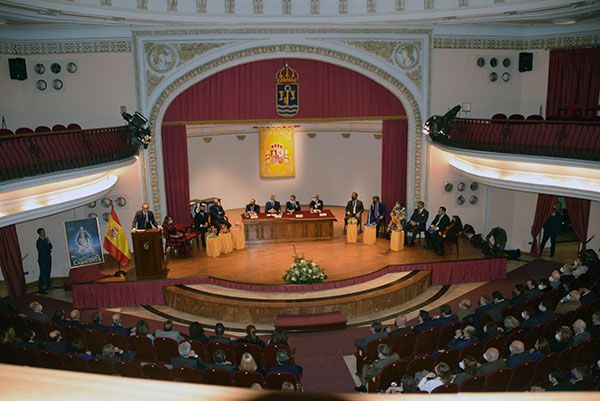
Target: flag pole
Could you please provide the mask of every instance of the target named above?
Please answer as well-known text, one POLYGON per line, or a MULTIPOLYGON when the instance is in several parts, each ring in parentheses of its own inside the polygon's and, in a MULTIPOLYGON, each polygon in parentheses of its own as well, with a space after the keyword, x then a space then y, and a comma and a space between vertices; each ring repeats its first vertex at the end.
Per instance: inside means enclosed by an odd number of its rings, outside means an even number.
POLYGON ((128 272, 121 270, 121 265, 118 261, 118 270, 119 271, 115 272, 114 277, 126 277, 128 272))

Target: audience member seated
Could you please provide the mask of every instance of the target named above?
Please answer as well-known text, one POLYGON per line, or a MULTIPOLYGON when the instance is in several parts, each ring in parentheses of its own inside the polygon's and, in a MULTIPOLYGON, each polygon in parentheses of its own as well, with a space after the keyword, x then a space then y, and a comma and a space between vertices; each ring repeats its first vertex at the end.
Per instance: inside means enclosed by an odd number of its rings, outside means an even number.
POLYGON ((475 333, 476 329, 472 326, 467 326, 463 329, 457 329, 454 336, 448 344, 447 349, 452 349, 461 350, 467 346, 477 342, 477 337, 476 339, 475 333))
POLYGON ((155 337, 158 338, 164 337, 165 338, 171 338, 179 343, 185 340, 179 331, 173 329, 173 324, 172 320, 168 319, 163 324, 163 329, 157 329, 155 332, 155 337))
POLYGON ((86 349, 85 344, 82 339, 78 338, 77 338, 72 341, 71 346, 72 353, 80 357, 87 361, 93 358, 93 356, 91 350, 86 349))
POLYGON ((573 341, 573 345, 578 345, 590 339, 591 337, 590 333, 586 331, 586 323, 582 319, 578 319, 572 324, 573 334, 574 332, 573 341))
POLYGON ((600 311, 595 311, 592 315, 592 324, 588 329, 588 331, 593 338, 599 338, 600 336, 600 311))
POLYGON ((78 309, 74 309, 70 311, 69 318, 67 324, 73 327, 75 327, 82 331, 88 328, 87 327, 84 323, 82 323, 80 319, 81 319, 80 311, 78 309))
POLYGON ((1 342, 2 344, 13 345, 17 339, 17 335, 16 332, 13 327, 9 327, 3 330, 1 342))
POLYGON ((543 295, 547 293, 553 289, 549 279, 545 278, 544 278, 542 279, 541 279, 538 285, 538 289, 540 290, 540 295, 543 295))
POLYGON ((69 347, 62 341, 62 337, 61 332, 57 330, 52 330, 48 335, 50 340, 44 344, 44 350, 51 352, 57 355, 61 356, 70 352, 69 347))
POLYGON ((418 315, 417 320, 419 324, 414 327, 413 329, 416 334, 420 334, 420 333, 429 329, 433 327, 435 327, 435 323, 428 312, 424 310, 420 310, 418 315))
POLYGON ((178 345, 178 350, 179 356, 172 357, 171 361, 171 365, 175 367, 190 367, 202 371, 205 367, 204 361, 193 351, 190 342, 184 341, 178 345))
POLYGON ((526 362, 533 361, 532 355, 528 352, 525 351, 525 346, 523 342, 518 340, 514 340, 509 347, 510 354, 506 360, 506 367, 511 368, 515 368, 520 365, 526 362))
MULTIPOLYGON (((564 372, 559 369, 555 369, 549 373, 548 377, 550 384, 551 382, 551 387, 546 390, 545 391, 552 391, 550 392, 559 391, 571 391, 572 385, 570 381, 568 376, 564 372)), ((535 387, 531 389, 534 391, 544 391, 542 387, 535 387)))
POLYGON ((542 300, 538 306, 538 310, 540 311, 534 319, 535 319, 538 325, 546 324, 554 319, 556 315, 552 309, 550 300, 542 300))
POLYGON ((101 355, 96 356, 98 359, 102 359, 114 364, 115 363, 120 362, 129 361, 133 359, 135 355, 132 351, 125 351, 120 349, 109 343, 103 346, 101 355))
POLYGON ((457 315, 453 314, 450 305, 446 304, 439 307, 441 314, 441 316, 434 320, 434 325, 437 327, 443 327, 450 324, 458 321, 457 315))
POLYGON ((498 349, 494 348, 488 348, 483 355, 483 359, 487 362, 480 364, 478 371, 478 376, 487 376, 507 366, 504 360, 499 358, 500 356, 498 349))
POLYGON ((452 383, 459 385, 463 383, 467 379, 474 376, 477 376, 478 368, 478 363, 476 359, 469 355, 459 362, 459 367, 461 371, 453 377, 452 383))
POLYGON ((145 320, 139 320, 136 325, 135 329, 132 330, 132 334, 145 336, 149 338, 150 340, 154 341, 155 337, 155 336, 150 333, 150 328, 148 324, 145 320))
POLYGON ((554 341, 551 343, 551 347, 552 351, 558 353, 567 348, 573 345, 573 338, 572 333, 570 328, 563 326, 558 331, 555 335, 554 341))
POLYGON ((408 393, 418 393, 419 391, 417 384, 418 384, 413 377, 407 375, 403 375, 400 381, 400 385, 397 385, 397 383, 393 382, 391 384, 385 391, 386 394, 401 393, 407 394, 408 393))
POLYGON ((499 330, 497 325, 493 322, 487 322, 483 327, 482 332, 483 330, 483 334, 481 337, 482 340, 487 340, 493 338, 494 338, 500 334, 500 330, 499 330))
POLYGON ((270 338, 268 342, 269 345, 280 344, 285 345, 289 345, 288 342, 287 334, 284 329, 279 328, 275 328, 272 332, 270 338))
POLYGON ((522 284, 517 283, 519 284, 515 284, 512 294, 512 297, 510 301, 512 305, 521 305, 527 302, 526 297, 526 287, 522 284))
POLYGON ((429 372, 426 376, 422 378, 417 387, 422 391, 430 393, 435 389, 443 385, 451 383, 453 378, 452 372, 449 366, 445 362, 441 362, 435 366, 434 371, 436 373, 429 372))
POLYGON ((402 335, 413 333, 412 327, 407 326, 407 320, 405 315, 398 315, 394 321, 394 328, 388 327, 386 330, 392 342, 397 338, 402 335))
POLYGON ((205 335, 204 328, 199 322, 192 322, 189 327, 189 339, 198 341, 205 345, 209 343, 209 338, 205 335))
POLYGON ((552 289, 556 290, 562 288, 561 275, 559 271, 558 270, 554 270, 549 277, 548 280, 552 289))
POLYGON ((492 298, 487 295, 482 295, 480 298, 479 302, 479 306, 475 309, 475 315, 477 319, 477 320, 482 321, 481 320, 485 315, 489 313, 491 309, 495 306, 492 300, 492 298))
POLYGON ((87 328, 96 330, 101 333, 103 334, 107 332, 108 328, 108 326, 103 325, 102 322, 102 315, 100 311, 96 311, 92 316, 92 321, 91 323, 87 325, 87 328))
POLYGON ((503 334, 507 334, 514 330, 519 328, 519 322, 514 316, 510 315, 504 318, 503 323, 504 329, 503 334))
POLYGON ((488 313, 493 320, 497 323, 500 323, 502 320, 502 314, 503 310, 510 306, 510 302, 504 298, 503 294, 499 291, 493 291, 492 295, 494 306, 490 309, 488 313))
POLYGON ((571 377, 574 379, 570 382, 572 383, 571 391, 587 391, 593 388, 599 384, 591 380, 589 373, 590 373, 590 369, 588 365, 580 363, 577 363, 571 371, 571 377))
POLYGON ((252 355, 252 354, 245 352, 241 355, 240 364, 237 370, 242 371, 257 372, 264 376, 265 374, 265 370, 259 367, 256 361, 252 355))
POLYGON ((471 301, 468 299, 463 299, 459 302, 458 306, 458 310, 456 311, 457 319, 461 322, 463 322, 464 318, 475 313, 474 309, 472 307, 471 301))
POLYGON ((387 331, 383 329, 382 323, 376 321, 371 324, 370 329, 370 333, 367 335, 355 341, 355 345, 362 350, 366 350, 368 344, 372 341, 376 340, 380 338, 386 338, 388 335, 387 331))
POLYGON ((67 324, 68 324, 68 320, 66 318, 66 311, 63 309, 57 309, 54 313, 51 321, 58 324, 63 326, 67 324))
POLYGON ((559 302, 555 309, 555 313, 561 315, 577 310, 581 305, 580 299, 580 295, 579 291, 573 290, 563 298, 559 302))
POLYGON ((215 324, 214 330, 214 334, 215 335, 209 336, 209 342, 216 342, 229 344, 232 340, 224 335, 225 331, 225 326, 221 323, 220 322, 215 324))
POLYGON ((589 267, 585 264, 582 261, 581 257, 577 257, 574 261, 572 265, 569 266, 569 269, 571 276, 572 274, 574 278, 578 278, 589 271, 589 267))
POLYGON ((534 348, 530 350, 531 356, 533 361, 538 361, 540 360, 551 352, 550 344, 548 340, 544 337, 539 337, 534 344, 534 348))
POLYGON ((580 295, 580 301, 583 305, 588 304, 592 302, 597 299, 598 295, 598 294, 585 286, 581 286, 579 289, 580 295))
POLYGON ((449 224, 443 229, 438 230, 436 235, 432 233, 431 239, 432 247, 436 254, 440 256, 444 256, 444 242, 455 242, 458 236, 462 230, 462 221, 457 215, 453 215, 451 219, 449 224))
POLYGON ((131 330, 130 328, 126 328, 122 326, 122 318, 121 314, 117 313, 112 316, 112 326, 108 327, 106 331, 106 333, 114 333, 120 335, 124 337, 129 337, 131 333, 130 334, 131 330))
POLYGON ((34 301, 29 304, 29 312, 27 316, 32 319, 35 320, 39 321, 44 324, 50 322, 50 318, 43 311, 43 305, 36 301, 34 301))
POLYGON ((538 283, 534 280, 533 279, 529 279, 526 283, 525 300, 525 302, 528 302, 538 298, 541 295, 540 290, 538 287, 538 283))
POLYGON ((529 308, 525 308, 521 313, 521 316, 522 320, 520 324, 520 327, 526 329, 537 326, 539 324, 535 318, 533 309, 528 307, 529 308))
POLYGON ((287 349, 283 348, 277 351, 276 356, 277 365, 271 367, 267 369, 266 374, 274 372, 286 372, 294 374, 299 380, 302 375, 303 368, 294 362, 289 360, 289 357, 287 349))
POLYGON ((13 343, 14 347, 21 348, 21 347, 39 351, 39 350, 43 349, 44 343, 35 340, 35 332, 29 329, 25 329, 13 343))
POLYGON ((219 348, 214 351, 213 356, 213 363, 206 364, 205 368, 214 369, 219 369, 227 371, 233 374, 236 370, 236 366, 233 365, 232 362, 226 359, 226 354, 224 350, 219 348))
POLYGON ((248 325, 246 328, 246 333, 247 333, 245 337, 238 339, 238 342, 254 344, 263 349, 265 344, 263 340, 258 337, 256 333, 256 327, 253 325, 248 325))
POLYGON ((362 384, 354 389, 357 391, 362 392, 367 392, 367 381, 373 378, 378 377, 385 366, 389 364, 400 360, 398 353, 393 353, 390 347, 386 344, 379 344, 377 348, 378 356, 376 360, 371 364, 363 366, 360 379, 362 384))

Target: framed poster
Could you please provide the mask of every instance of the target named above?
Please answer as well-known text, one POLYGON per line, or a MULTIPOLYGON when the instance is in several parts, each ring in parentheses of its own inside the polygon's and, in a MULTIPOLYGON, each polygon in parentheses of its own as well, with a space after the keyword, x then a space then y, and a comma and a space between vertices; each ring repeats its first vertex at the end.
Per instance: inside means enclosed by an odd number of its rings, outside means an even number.
POLYGON ((65 222, 65 229, 67 248, 69 259, 70 267, 74 268, 89 265, 103 263, 104 261, 99 232, 98 221, 97 217, 78 220, 68 221, 65 222))

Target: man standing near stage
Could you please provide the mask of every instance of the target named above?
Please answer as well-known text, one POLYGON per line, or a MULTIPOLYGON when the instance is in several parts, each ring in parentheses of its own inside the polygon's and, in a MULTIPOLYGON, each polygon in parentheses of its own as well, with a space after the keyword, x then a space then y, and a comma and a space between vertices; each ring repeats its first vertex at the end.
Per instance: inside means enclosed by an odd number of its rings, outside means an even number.
POLYGON ((38 254, 39 274, 38 285, 38 294, 47 294, 47 290, 52 288, 50 277, 51 275, 51 265, 52 259, 51 255, 52 249, 52 244, 46 235, 45 228, 38 228, 37 232, 39 236, 36 243, 36 246, 38 254))
POLYGON ((423 201, 419 201, 416 208, 411 216, 409 221, 404 225, 404 229, 406 233, 406 245, 410 247, 414 246, 414 243, 417 233, 425 231, 425 226, 428 220, 429 212, 423 207, 425 206, 423 201))
POLYGON ((132 224, 132 230, 138 229, 141 230, 155 228, 159 227, 155 220, 153 212, 149 210, 149 203, 142 203, 142 209, 136 212, 132 224))

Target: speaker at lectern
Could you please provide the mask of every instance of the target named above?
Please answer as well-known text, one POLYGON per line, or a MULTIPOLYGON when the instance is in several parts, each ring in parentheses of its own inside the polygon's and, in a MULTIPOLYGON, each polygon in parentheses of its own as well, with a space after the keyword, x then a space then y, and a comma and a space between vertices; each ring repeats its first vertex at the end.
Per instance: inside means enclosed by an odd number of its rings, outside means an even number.
POLYGON ((166 277, 168 270, 165 265, 163 254, 162 232, 160 229, 147 229, 145 230, 135 230, 131 232, 134 251, 134 259, 137 278, 155 278, 166 277))

